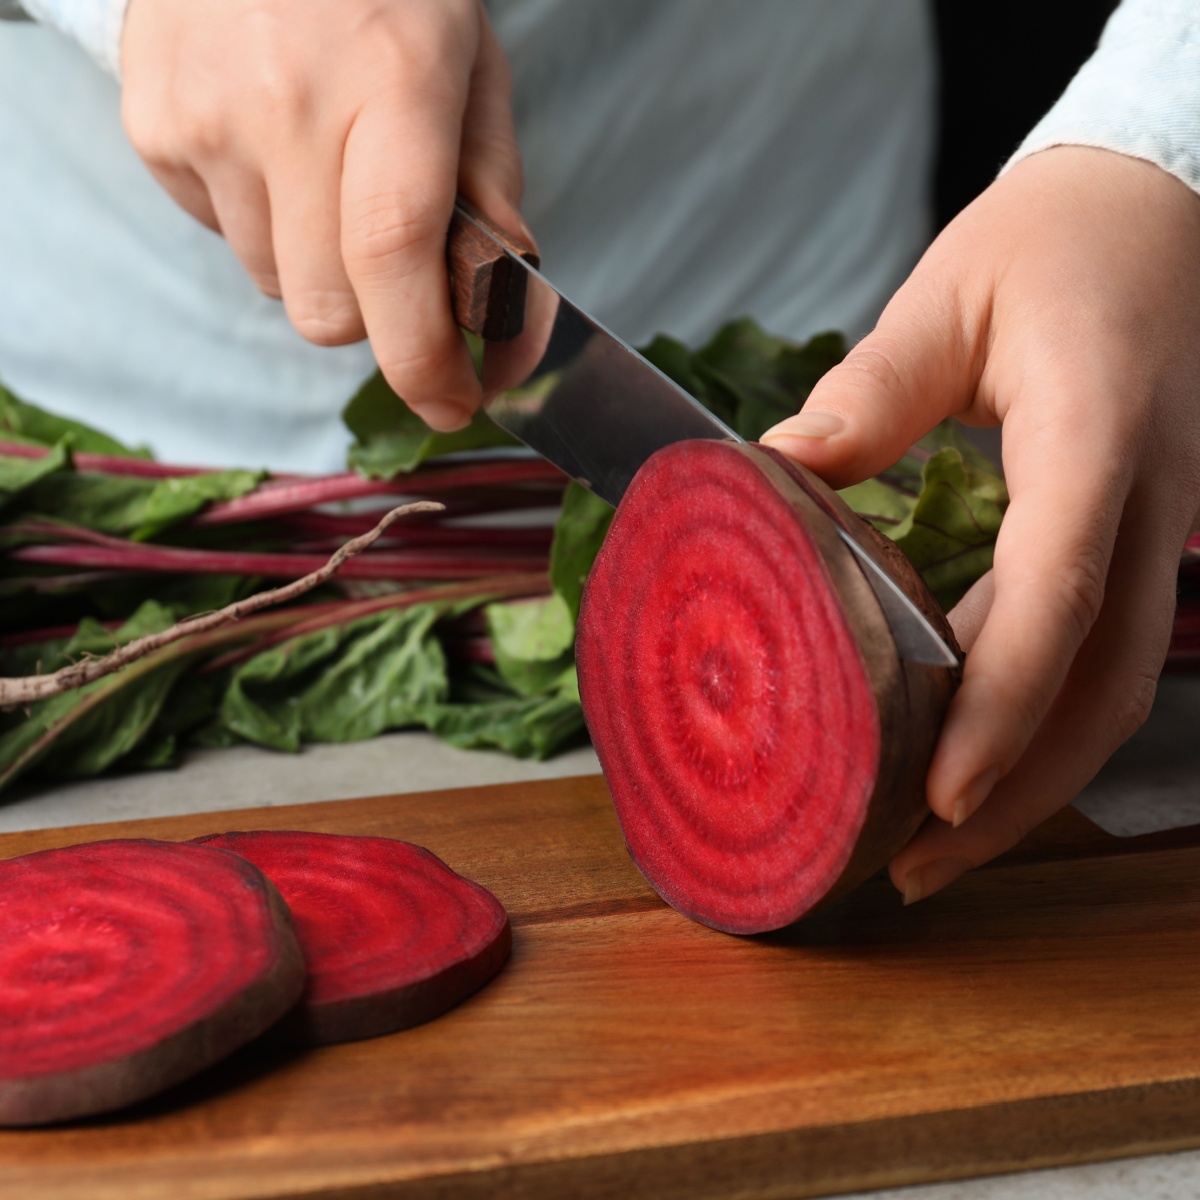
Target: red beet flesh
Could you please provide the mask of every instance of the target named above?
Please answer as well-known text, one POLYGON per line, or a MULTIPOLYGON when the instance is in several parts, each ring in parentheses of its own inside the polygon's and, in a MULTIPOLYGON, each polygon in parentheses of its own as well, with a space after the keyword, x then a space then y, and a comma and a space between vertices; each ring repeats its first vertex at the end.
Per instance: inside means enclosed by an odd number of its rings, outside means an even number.
POLYGON ((393 839, 285 831, 231 832, 199 839, 200 844, 228 849, 249 859, 271 879, 290 907, 309 974, 303 1001, 280 1032, 299 1040, 321 1044, 371 1037, 416 1025, 440 1015, 480 988, 501 969, 511 950, 511 931, 505 909, 489 891, 459 875, 426 849, 393 839))
POLYGON ((303 987, 304 967, 284 904, 259 870, 235 855, 194 845, 138 840, 113 840, 29 854, 0 864, 0 1125, 42 1124, 105 1111, 145 1098, 200 1071, 265 1030, 293 1006, 303 987))
MULTIPOLYGON (((877 870, 924 818, 923 778, 943 710, 953 688, 950 671, 901 664, 883 614, 857 564, 821 510, 838 518, 845 509, 821 484, 756 447, 697 440, 669 446, 648 460, 626 493, 588 582, 580 617, 577 654, 584 711, 632 857, 665 900, 694 919, 728 932, 751 933, 782 927, 877 870)), ((914 573, 902 584, 925 605, 933 604, 914 573)))

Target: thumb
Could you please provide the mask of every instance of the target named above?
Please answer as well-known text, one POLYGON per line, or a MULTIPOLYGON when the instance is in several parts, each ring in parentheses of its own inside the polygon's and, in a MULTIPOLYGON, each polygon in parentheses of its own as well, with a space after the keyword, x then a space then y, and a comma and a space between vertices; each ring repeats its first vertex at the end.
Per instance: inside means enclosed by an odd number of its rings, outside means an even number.
POLYGON ((957 301, 944 299, 946 291, 914 276, 889 303, 875 330, 855 346, 844 360, 820 379, 800 412, 765 432, 760 441, 809 468, 835 488, 848 486, 881 472, 899 460, 911 445, 946 417, 970 408, 974 400, 982 368, 982 335, 966 332, 970 324, 957 301))

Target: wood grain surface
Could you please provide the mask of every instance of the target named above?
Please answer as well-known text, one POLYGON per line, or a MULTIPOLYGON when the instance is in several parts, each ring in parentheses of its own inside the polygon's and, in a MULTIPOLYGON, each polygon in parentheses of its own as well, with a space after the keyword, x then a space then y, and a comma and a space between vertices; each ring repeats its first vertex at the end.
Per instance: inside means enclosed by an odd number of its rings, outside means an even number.
POLYGON ((536 268, 540 261, 534 247, 507 234, 464 198, 459 196, 448 233, 447 252, 452 306, 457 324, 488 341, 507 341, 521 333, 524 324, 527 275, 504 254, 501 244, 536 268))
POLYGON ((0 1132, 0 1195, 25 1200, 212 1200, 232 1197, 379 1200, 386 1197, 600 1200, 800 1197, 1200 1144, 1200 848, 1195 831, 1118 841, 1066 812, 1013 855, 907 910, 882 878, 783 934, 740 940, 692 924, 662 904, 629 862, 600 777, 19 833, 0 837, 0 856, 117 835, 179 838, 238 828, 295 828, 395 836, 421 843, 496 892, 514 918, 515 956, 494 984, 443 1019, 386 1038, 298 1053, 252 1049, 140 1108, 51 1130, 0 1132))

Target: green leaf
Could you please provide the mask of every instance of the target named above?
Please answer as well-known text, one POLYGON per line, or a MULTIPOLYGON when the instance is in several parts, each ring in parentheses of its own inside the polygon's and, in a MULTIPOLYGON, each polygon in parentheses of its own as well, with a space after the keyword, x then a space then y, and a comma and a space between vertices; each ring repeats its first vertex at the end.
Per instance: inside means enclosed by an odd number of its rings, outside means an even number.
POLYGON ((991 569, 995 543, 1008 497, 1002 480, 970 466, 956 449, 948 448, 937 452, 925 466, 923 474, 924 486, 907 528, 897 529, 894 539, 923 577, 943 608, 950 609, 977 579, 991 569))
POLYGON ((155 722, 175 682, 187 664, 178 659, 150 672, 123 679, 120 674, 35 705, 26 719, 0 737, 0 787, 36 766, 46 775, 61 778, 81 778, 95 775, 110 767, 135 748, 155 722), (102 704, 87 703, 98 694, 105 700, 102 704))
POLYGON ((566 691, 548 696, 537 696, 468 704, 444 704, 433 706, 426 715, 425 720, 429 729, 448 743, 463 749, 497 748, 517 757, 544 760, 581 735, 585 727, 579 702, 566 691))
POLYGON ((562 597, 556 594, 551 597, 491 604, 484 610, 499 675, 521 696, 533 696, 557 688, 567 672, 573 672, 573 652, 575 632, 575 620, 562 597))
MULTIPOLYGON (((63 637, 0 647, 0 674, 11 677, 52 672, 67 663, 63 652, 71 639, 63 637)), ((0 724, 4 723, 4 714, 0 714, 0 724)))
POLYGON ((994 546, 1008 498, 1006 487, 986 457, 972 447, 967 451, 949 443, 962 436, 955 431, 939 429, 929 438, 929 445, 943 444, 920 468, 919 491, 914 491, 914 473, 918 460, 912 455, 882 476, 843 490, 841 495, 853 509, 894 540, 918 570, 943 608, 951 608, 973 583, 991 568, 994 546))
POLYGON ((68 662, 73 662, 85 656, 103 656, 116 648, 140 637, 165 630, 174 623, 174 615, 171 609, 154 600, 147 600, 140 605, 132 616, 116 630, 109 631, 99 622, 91 618, 84 618, 65 647, 62 657, 68 662))
POLYGON ((845 356, 845 342, 840 334, 821 334, 802 345, 765 333, 752 319, 746 318, 726 324, 695 356, 695 369, 703 381, 706 392, 697 398, 733 410, 732 425, 740 435, 754 441, 771 426, 799 410, 818 378, 845 356))
POLYGON ((389 479, 412 470, 428 458, 463 451, 518 444, 512 437, 480 412, 465 429, 451 433, 437 433, 431 430, 387 384, 381 373, 375 372, 343 410, 343 420, 357 439, 349 451, 348 462, 350 468, 369 478, 389 479))
POLYGON ((692 353, 682 343, 660 335, 640 352, 743 437, 753 441, 780 420, 797 412, 820 377, 845 356, 845 339, 838 333, 818 334, 802 345, 767 333, 750 317, 726 323, 705 346, 692 353))
MULTIPOLYGON (((0 735, 0 788, 37 766, 47 776, 78 778, 98 774, 132 752, 154 726, 174 685, 188 665, 186 656, 180 654, 161 662, 142 660, 105 679, 34 705, 20 721, 0 735)), ((84 654, 102 654, 145 633, 158 631, 171 623, 171 613, 149 600, 119 629, 110 633, 97 623, 85 620, 62 652, 64 661, 74 661, 84 654)))
POLYGON ((639 348, 639 353, 691 395, 700 400, 716 415, 728 424, 733 422, 735 415, 735 407, 724 393, 716 395, 706 395, 707 387, 702 373, 697 370, 695 354, 683 343, 664 334, 659 334, 646 346, 639 348))
POLYGON ((613 519, 615 510, 604 500, 572 481, 565 491, 561 513, 556 523, 550 557, 550 578, 553 589, 564 601, 573 623, 577 618, 585 582, 613 519))
POLYGON ((155 724, 173 687, 187 667, 186 660, 176 660, 137 678, 121 688, 119 702, 112 700, 87 712, 83 719, 73 722, 55 742, 54 753, 43 760, 41 769, 49 776, 61 778, 87 778, 105 771, 136 749, 155 724))
POLYGON ((131 448, 85 424, 56 415, 20 399, 0 384, 0 436, 12 439, 49 447, 69 436, 71 448, 78 451, 124 457, 151 458, 150 452, 143 448, 131 448))
POLYGON ((196 475, 157 480, 147 497, 138 522, 129 535, 136 540, 147 540, 168 527, 193 516, 208 504, 233 500, 255 491, 268 475, 262 470, 229 469, 196 475))
POLYGON ((177 737, 171 734, 159 735, 152 729, 138 746, 121 760, 122 768, 128 770, 162 770, 177 767, 180 761, 180 749, 177 737))
POLYGON ((66 439, 57 443, 44 457, 35 459, 12 456, 0 456, 0 508, 19 494, 52 475, 71 469, 71 460, 66 439))
POLYGON ((389 729, 417 723, 428 706, 444 700, 449 692, 445 656, 432 627, 446 613, 446 606, 429 604, 393 613, 382 613, 292 639, 255 656, 235 671, 221 705, 222 724, 241 738, 279 750, 295 752, 305 741, 359 741, 389 729))
POLYGON ((57 473, 24 490, 21 497, 22 510, 112 535, 144 540, 189 517, 211 502, 231 500, 253 491, 265 477, 265 471, 225 470, 191 476, 159 479, 86 472, 57 473))

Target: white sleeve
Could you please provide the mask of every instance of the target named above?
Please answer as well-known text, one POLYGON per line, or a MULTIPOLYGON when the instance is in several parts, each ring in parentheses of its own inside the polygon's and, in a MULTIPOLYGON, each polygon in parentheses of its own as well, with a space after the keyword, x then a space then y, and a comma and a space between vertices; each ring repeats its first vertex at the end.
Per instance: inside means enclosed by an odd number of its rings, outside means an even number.
MULTIPOLYGON (((125 15, 129 0, 20 0, 20 5, 34 19, 57 28, 77 42, 104 68, 113 75, 119 77, 120 44, 125 15)), ((13 0, 0 0, 0 11, 4 4, 13 0)))
POLYGON ((1105 27, 1098 48, 1073 79, 1060 99, 1032 130, 1003 170, 1035 152, 1059 145, 1083 145, 1109 149, 1158 164, 1196 191, 1200 191, 1200 0, 1123 0, 1105 27))

